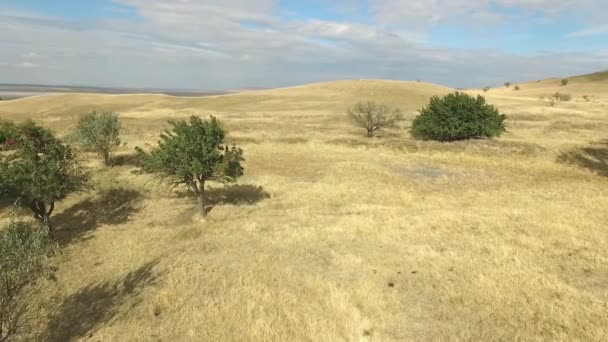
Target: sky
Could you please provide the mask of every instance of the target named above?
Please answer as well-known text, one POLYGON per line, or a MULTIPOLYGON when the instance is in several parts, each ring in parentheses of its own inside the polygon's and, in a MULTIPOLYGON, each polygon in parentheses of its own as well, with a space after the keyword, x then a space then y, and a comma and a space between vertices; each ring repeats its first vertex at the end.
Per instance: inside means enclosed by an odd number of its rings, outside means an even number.
POLYGON ((553 77, 562 77, 608 70, 608 0, 310 0, 306 1, 280 0, 0 0, 0 83, 71 85, 176 89, 221 90, 261 87, 267 88, 341 79, 378 79, 421 80, 459 88, 500 85, 506 81, 517 82, 553 77))

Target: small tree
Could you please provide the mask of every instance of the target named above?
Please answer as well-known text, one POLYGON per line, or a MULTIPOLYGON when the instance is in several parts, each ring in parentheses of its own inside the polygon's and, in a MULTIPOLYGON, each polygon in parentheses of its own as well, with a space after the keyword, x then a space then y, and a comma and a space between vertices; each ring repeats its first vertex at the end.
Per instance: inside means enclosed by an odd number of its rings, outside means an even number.
POLYGON ((509 87, 513 84, 510 82, 505 82, 504 85, 506 88, 511 88, 509 87))
POLYGON ((187 121, 168 121, 173 128, 161 134, 158 146, 148 154, 138 147, 135 148, 140 154, 142 162, 141 172, 156 174, 163 180, 174 186, 184 185, 190 188, 196 196, 200 213, 203 218, 207 215, 205 192, 205 184, 210 181, 225 183, 233 182, 243 175, 243 168, 241 164, 244 160, 242 150, 235 146, 229 147, 224 144, 225 132, 218 120, 212 116, 209 121, 204 121, 197 117, 193 116, 187 121))
POLYGON ((0 230, 0 341, 5 341, 17 332, 20 324, 19 319, 27 300, 18 300, 25 287, 33 282, 40 276, 44 274, 50 275, 50 271, 46 265, 46 259, 53 249, 53 245, 44 231, 31 229, 33 228, 24 222, 12 221, 9 225, 0 230))
POLYGON ((484 87, 483 90, 484 92, 488 92, 491 88, 488 86, 484 87))
POLYGON ((95 153, 102 158, 106 166, 111 166, 113 162, 112 154, 121 144, 120 134, 122 127, 117 114, 110 112, 97 113, 96 111, 85 114, 80 117, 75 133, 76 140, 85 151, 95 153))
POLYGON ((400 109, 393 109, 383 104, 378 104, 372 101, 360 102, 353 107, 348 109, 347 114, 355 125, 366 130, 367 137, 372 137, 376 131, 387 128, 395 127, 397 122, 401 117, 400 109))
POLYGON ((51 132, 31 122, 16 126, 14 136, 4 144, 4 149, 13 150, 0 156, 0 193, 18 202, 29 206, 37 220, 48 230, 49 236, 54 237, 54 231, 50 218, 55 206, 55 202, 64 198, 69 194, 79 189, 85 184, 87 177, 79 165, 71 148, 55 138, 51 132))
POLYGON ((485 137, 489 138, 498 136, 506 131, 505 122, 506 116, 499 113, 495 107, 487 104, 484 97, 480 96, 476 98, 464 93, 456 92, 441 98, 437 96, 432 97, 428 106, 420 110, 420 114, 414 119, 411 129, 413 136, 417 138, 444 141, 451 141, 485 137))
POLYGON ((569 79, 565 78, 567 79, 562 79, 561 82, 562 86, 567 86, 569 82, 569 79))
POLYGON ((516 85, 514 88, 514 91, 519 91, 521 89, 520 86, 516 85))

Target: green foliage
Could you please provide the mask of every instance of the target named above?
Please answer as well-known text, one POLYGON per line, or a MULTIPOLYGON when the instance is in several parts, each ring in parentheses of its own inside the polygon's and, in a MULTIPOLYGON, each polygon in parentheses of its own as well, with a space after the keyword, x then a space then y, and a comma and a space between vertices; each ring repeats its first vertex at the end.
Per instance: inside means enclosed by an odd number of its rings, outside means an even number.
POLYGON ((485 92, 487 92, 492 88, 488 86, 484 87, 483 90, 485 92))
POLYGON ((7 226, 0 230, 0 341, 4 341, 16 332, 21 323, 19 319, 27 301, 20 297, 26 287, 42 275, 51 275, 46 262, 47 258, 52 252, 54 247, 51 241, 43 230, 33 228, 25 222, 13 221, 7 226))
MULTIPOLYGON (((50 220, 50 216, 54 209, 55 202, 64 198, 69 194, 81 188, 85 183, 87 179, 86 175, 80 167, 72 149, 54 137, 50 131, 31 122, 15 126, 14 135, 11 136, 10 147, 11 151, 0 154, 0 195, 30 206, 35 218, 45 225, 52 236, 53 230, 50 220)), ((4 146, 10 145, 5 142, 4 146)))
POLYGON ((507 89, 508 88, 513 84, 510 82, 505 82, 504 85, 507 89))
POLYGON ((161 134, 158 146, 148 154, 138 147, 136 149, 140 155, 142 165, 139 172, 156 174, 162 180, 173 186, 186 185, 197 195, 202 216, 206 215, 204 200, 205 182, 210 181, 228 183, 236 181, 243 173, 243 151, 235 146, 229 147, 224 144, 225 132, 220 123, 214 116, 207 121, 203 121, 198 117, 193 116, 187 121, 169 121, 172 128, 161 134))
POLYGON ((348 109, 347 113, 352 122, 358 127, 365 129, 368 137, 372 137, 376 131, 387 128, 395 127, 397 122, 401 117, 400 109, 393 109, 384 104, 378 104, 372 101, 365 102, 360 102, 353 107, 348 109))
POLYGON ((562 101, 566 101, 566 102, 571 100, 572 98, 573 97, 569 94, 564 94, 557 92, 552 96, 557 100, 562 101))
POLYGON ((74 136, 81 147, 88 152, 94 152, 104 160, 105 165, 111 166, 113 161, 112 154, 121 144, 120 134, 122 129, 122 126, 116 113, 108 112, 98 113, 94 111, 81 116, 75 131, 74 136))
POLYGON ((565 78, 567 79, 562 79, 561 82, 562 86, 567 86, 569 82, 569 79, 565 78))
POLYGON ((473 97, 465 93, 455 92, 441 98, 437 96, 432 97, 428 106, 420 110, 420 114, 413 121, 411 131, 415 138, 443 141, 453 141, 473 138, 496 137, 506 131, 505 121, 507 117, 499 113, 495 107, 486 103, 485 98, 481 96, 473 97))

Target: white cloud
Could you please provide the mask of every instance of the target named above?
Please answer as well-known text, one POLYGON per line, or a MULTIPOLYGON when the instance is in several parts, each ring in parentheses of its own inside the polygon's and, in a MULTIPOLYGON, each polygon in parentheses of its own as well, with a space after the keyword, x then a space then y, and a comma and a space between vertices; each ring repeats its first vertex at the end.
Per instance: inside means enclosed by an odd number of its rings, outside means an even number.
POLYGON ((16 66, 14 67, 25 69, 33 69, 38 68, 41 66, 38 64, 26 61, 14 65, 16 66))
POLYGON ((604 25, 602 25, 591 27, 585 28, 585 29, 573 32, 566 35, 567 38, 571 38, 584 37, 608 34, 608 24, 604 25))
MULTIPOLYGON (((433 46, 428 43, 425 26, 459 22, 466 18, 467 25, 482 25, 497 24, 513 18, 497 10, 495 6, 517 7, 529 12, 542 11, 548 16, 560 15, 573 5, 574 1, 522 0, 410 0, 368 0, 377 21, 365 23, 325 20, 313 18, 284 19, 277 0, 207 0, 203 1, 137 0, 114 0, 117 4, 133 6, 140 17, 134 20, 118 19, 83 23, 29 13, 1 13, 0 18, 0 41, 4 42, 0 55, 0 71, 7 82, 28 82, 84 84, 118 86, 215 89, 278 86, 333 79, 362 78, 421 79, 453 86, 477 86, 545 77, 591 72, 605 67, 605 55, 591 52, 579 53, 546 53, 541 57, 491 49, 464 49, 433 46), (410 28, 409 23, 424 22, 420 27, 410 28), (20 61, 21 69, 14 69, 15 61, 20 61), (24 73, 22 68, 29 68, 31 72, 24 73)), ((339 0, 353 5, 361 0, 339 0)))

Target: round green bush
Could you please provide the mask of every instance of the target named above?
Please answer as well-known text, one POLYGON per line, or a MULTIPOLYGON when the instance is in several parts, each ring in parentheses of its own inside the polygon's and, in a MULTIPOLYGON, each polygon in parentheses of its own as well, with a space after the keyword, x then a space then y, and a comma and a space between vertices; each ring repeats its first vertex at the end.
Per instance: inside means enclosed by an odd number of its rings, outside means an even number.
POLYGON ((462 140, 474 138, 490 138, 499 136, 506 131, 505 121, 507 116, 501 114, 494 106, 487 104, 484 96, 473 97, 465 93, 455 92, 441 98, 437 96, 432 97, 428 106, 420 110, 420 114, 414 119, 411 129, 412 134, 415 138, 427 140, 450 141, 462 140))

